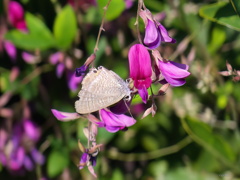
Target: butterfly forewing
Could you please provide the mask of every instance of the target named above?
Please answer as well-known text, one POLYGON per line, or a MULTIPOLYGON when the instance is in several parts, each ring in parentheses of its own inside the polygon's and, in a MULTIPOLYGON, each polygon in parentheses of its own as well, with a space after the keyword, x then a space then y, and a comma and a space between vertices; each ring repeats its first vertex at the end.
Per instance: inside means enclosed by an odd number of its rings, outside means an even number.
POLYGON ((87 74, 82 83, 82 88, 79 93, 78 95, 80 99, 75 103, 75 107, 77 112, 81 114, 84 114, 93 112, 109 106, 119 101, 125 96, 130 95, 130 91, 127 85, 117 74, 112 71, 108 70, 103 67, 102 67, 98 69, 93 69, 87 74))

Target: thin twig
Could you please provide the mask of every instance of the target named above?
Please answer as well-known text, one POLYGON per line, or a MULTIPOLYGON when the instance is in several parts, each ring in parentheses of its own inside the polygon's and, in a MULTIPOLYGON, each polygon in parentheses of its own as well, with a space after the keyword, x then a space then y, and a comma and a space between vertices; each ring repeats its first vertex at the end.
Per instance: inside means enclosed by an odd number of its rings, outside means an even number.
POLYGON ((133 153, 127 154, 119 152, 112 150, 110 150, 105 153, 110 159, 122 161, 144 161, 154 159, 171 154, 175 153, 182 149, 186 146, 192 142, 192 139, 188 136, 176 144, 171 146, 154 151, 149 152, 145 153, 133 153))
POLYGON ((109 0, 105 7, 104 8, 103 7, 104 11, 101 24, 99 30, 96 43, 94 49, 94 54, 97 54, 95 53, 99 50, 98 46, 100 39, 102 31, 104 31, 103 25, 104 25, 105 18, 107 10, 110 4, 110 2, 113 0, 109 0))
POLYGON ((36 77, 40 75, 41 73, 51 71, 52 69, 53 68, 49 65, 48 64, 38 67, 24 78, 24 79, 21 80, 21 84, 24 85, 28 84, 30 82, 36 77))
POLYGON ((138 39, 141 44, 143 44, 142 41, 140 32, 139 27, 139 17, 140 11, 144 3, 143 4, 143 0, 139 0, 138 2, 138 6, 136 18, 136 21, 134 25, 136 25, 138 39))

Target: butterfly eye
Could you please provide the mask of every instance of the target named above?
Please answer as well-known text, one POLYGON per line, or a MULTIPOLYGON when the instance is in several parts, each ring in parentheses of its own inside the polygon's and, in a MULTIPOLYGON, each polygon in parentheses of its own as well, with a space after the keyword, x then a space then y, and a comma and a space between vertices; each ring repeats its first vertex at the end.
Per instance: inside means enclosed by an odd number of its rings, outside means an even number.
POLYGON ((98 69, 102 69, 103 67, 104 66, 99 66, 98 69))
POLYGON ((125 82, 130 83, 131 82, 131 78, 129 78, 125 80, 127 81, 125 82))
POLYGON ((97 73, 97 69, 94 69, 93 72, 96 73, 97 73))
POLYGON ((131 100, 131 96, 129 95, 128 95, 123 98, 127 101, 130 101, 131 100))

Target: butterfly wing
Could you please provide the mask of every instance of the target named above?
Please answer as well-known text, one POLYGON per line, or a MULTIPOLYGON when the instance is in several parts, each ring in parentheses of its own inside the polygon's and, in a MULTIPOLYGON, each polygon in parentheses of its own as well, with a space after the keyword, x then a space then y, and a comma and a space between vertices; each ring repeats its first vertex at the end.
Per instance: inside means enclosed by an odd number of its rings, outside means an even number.
POLYGON ((130 95, 130 91, 126 83, 115 73, 103 67, 102 67, 98 69, 93 69, 87 74, 82 83, 82 88, 79 93, 78 95, 80 99, 79 100, 75 102, 75 107, 77 112, 81 114, 84 114, 93 112, 109 106, 121 100, 124 96, 129 95, 130 95))

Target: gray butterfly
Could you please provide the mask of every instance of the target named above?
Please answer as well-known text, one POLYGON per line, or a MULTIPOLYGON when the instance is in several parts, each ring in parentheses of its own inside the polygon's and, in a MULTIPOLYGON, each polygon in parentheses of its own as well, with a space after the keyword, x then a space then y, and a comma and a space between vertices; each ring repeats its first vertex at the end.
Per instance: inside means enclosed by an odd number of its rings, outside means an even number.
POLYGON ((87 75, 84 78, 82 82, 82 88, 79 92, 78 95, 80 99, 75 102, 75 106, 76 112, 80 113, 81 114, 85 114, 100 110, 101 109, 105 108, 118 102, 122 99, 130 100, 131 98, 131 92, 128 86, 128 83, 126 82, 116 74, 116 73, 101 66, 100 67, 91 69, 87 75))

